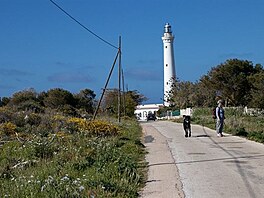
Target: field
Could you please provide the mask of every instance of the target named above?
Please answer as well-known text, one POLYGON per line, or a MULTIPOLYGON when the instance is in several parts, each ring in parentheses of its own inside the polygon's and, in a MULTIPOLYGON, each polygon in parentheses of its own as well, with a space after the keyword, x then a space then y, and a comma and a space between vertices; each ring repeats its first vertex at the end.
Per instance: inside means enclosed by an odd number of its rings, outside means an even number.
POLYGON ((33 125, 24 126, 23 130, 11 122, 4 122, 0 126, 0 197, 90 197, 138 197, 138 193, 144 184, 145 180, 146 166, 144 159, 144 146, 140 143, 141 133, 141 129, 136 121, 128 119, 124 120, 120 123, 102 120, 90 121, 79 118, 65 117, 61 115, 50 116, 50 124, 47 129, 43 125, 41 130, 33 125), (31 131, 27 131, 31 126, 31 131))

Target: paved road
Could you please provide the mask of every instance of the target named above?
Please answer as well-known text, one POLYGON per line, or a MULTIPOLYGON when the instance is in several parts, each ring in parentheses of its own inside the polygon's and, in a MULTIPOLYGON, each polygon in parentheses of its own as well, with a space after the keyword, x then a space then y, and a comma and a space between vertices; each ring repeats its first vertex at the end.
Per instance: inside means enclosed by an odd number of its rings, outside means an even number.
POLYGON ((193 136, 185 139, 182 124, 165 121, 152 122, 145 122, 141 124, 143 129, 145 141, 145 145, 149 153, 146 158, 149 163, 149 172, 148 181, 142 193, 142 198, 177 198, 181 198, 185 197, 190 198, 264 198, 264 145, 241 138, 229 135, 221 138, 217 137, 213 130, 197 125, 192 125, 193 136))

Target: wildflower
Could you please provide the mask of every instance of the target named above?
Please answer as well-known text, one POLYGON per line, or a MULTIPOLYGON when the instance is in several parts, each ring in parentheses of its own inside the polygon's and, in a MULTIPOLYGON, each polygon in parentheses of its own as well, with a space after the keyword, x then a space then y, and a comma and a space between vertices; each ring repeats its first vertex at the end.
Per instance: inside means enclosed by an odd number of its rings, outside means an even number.
POLYGON ((62 178, 61 177, 61 181, 68 181, 69 179, 68 175, 66 174, 67 175, 62 178))
POLYGON ((78 182, 79 181, 75 180, 74 179, 73 184, 77 184, 78 182))
POLYGON ((79 189, 79 191, 83 191, 85 189, 84 186, 80 186, 79 189))
POLYGON ((41 192, 43 192, 46 186, 45 183, 41 188, 41 192))

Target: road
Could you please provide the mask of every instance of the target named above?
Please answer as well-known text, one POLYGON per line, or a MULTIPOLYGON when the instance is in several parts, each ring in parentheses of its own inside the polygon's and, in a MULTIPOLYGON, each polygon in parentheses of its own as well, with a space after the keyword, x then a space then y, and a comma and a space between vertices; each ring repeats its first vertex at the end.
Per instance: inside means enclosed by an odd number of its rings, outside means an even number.
POLYGON ((217 137, 213 130, 197 125, 192 125, 192 138, 185 138, 184 135, 182 124, 168 121, 153 121, 151 122, 142 122, 141 125, 143 129, 145 146, 148 152, 146 159, 149 164, 148 179, 146 186, 141 194, 141 198, 178 198, 240 198, 264 198, 264 145, 247 140, 246 139, 225 134, 225 137, 217 137))

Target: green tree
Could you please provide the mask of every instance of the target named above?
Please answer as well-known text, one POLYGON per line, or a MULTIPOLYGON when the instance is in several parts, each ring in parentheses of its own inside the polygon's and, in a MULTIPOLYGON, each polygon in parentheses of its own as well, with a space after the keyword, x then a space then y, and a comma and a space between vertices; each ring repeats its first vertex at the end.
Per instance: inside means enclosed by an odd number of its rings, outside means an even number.
POLYGON ((47 91, 46 97, 44 97, 44 102, 45 106, 54 109, 62 108, 65 106, 67 106, 68 109, 70 107, 68 106, 75 107, 76 102, 74 98, 72 93, 66 90, 59 88, 55 88, 53 89, 49 89, 51 90, 47 91))
MULTIPOLYGON (((251 87, 251 84, 248 79, 248 76, 252 75, 255 71, 252 62, 246 60, 230 59, 224 63, 212 68, 208 73, 207 78, 206 78, 208 86, 214 89, 216 94, 223 97, 230 104, 234 106, 241 106, 239 105, 246 106, 251 99, 251 95, 250 91, 251 87)), ((200 81, 204 82, 204 78, 200 81)))
POLYGON ((126 110, 125 108, 126 115, 130 117, 134 116, 134 113, 136 106, 142 104, 142 102, 146 101, 147 99, 144 95, 140 94, 137 90, 132 90, 134 91, 129 91, 125 93, 125 106, 126 110))
MULTIPOLYGON (((136 90, 132 90, 134 91, 129 91, 121 94, 125 97, 121 97, 121 106, 120 106, 122 113, 122 115, 124 115, 124 111, 125 112, 127 116, 134 116, 134 111, 136 106, 140 104, 144 101, 147 100, 146 97, 141 94, 136 90), (124 108, 125 105, 125 110, 124 108)), ((105 93, 105 95, 102 104, 102 108, 106 111, 111 114, 117 114, 118 108, 118 89, 113 89, 111 90, 107 90, 105 93)))
POLYGON ((192 107, 194 102, 192 100, 194 96, 195 92, 194 93, 195 88, 195 84, 189 81, 181 81, 177 80, 174 87, 172 88, 172 92, 170 98, 171 100, 177 108, 183 108, 192 107))
POLYGON ((259 108, 264 109, 264 72, 263 70, 249 77, 249 81, 252 83, 252 87, 251 91, 252 99, 249 104, 250 107, 259 108))
POLYGON ((2 97, 1 99, 0 97, 1 102, 0 100, 0 106, 5 106, 10 102, 11 98, 7 97, 2 97))
POLYGON ((196 84, 195 89, 195 93, 194 106, 199 107, 214 107, 216 104, 216 99, 217 91, 212 87, 208 76, 205 75, 201 77, 201 79, 196 84))
POLYGON ((93 114, 94 110, 95 99, 96 95, 93 90, 87 89, 83 89, 85 90, 81 90, 78 94, 74 95, 74 97, 76 101, 76 108, 80 109, 84 109, 87 113, 92 114, 93 114))
POLYGON ((37 112, 42 111, 43 108, 42 107, 39 102, 37 93, 33 88, 29 88, 31 89, 28 89, 14 93, 9 102, 8 105, 18 110, 28 111, 32 111, 37 112))

